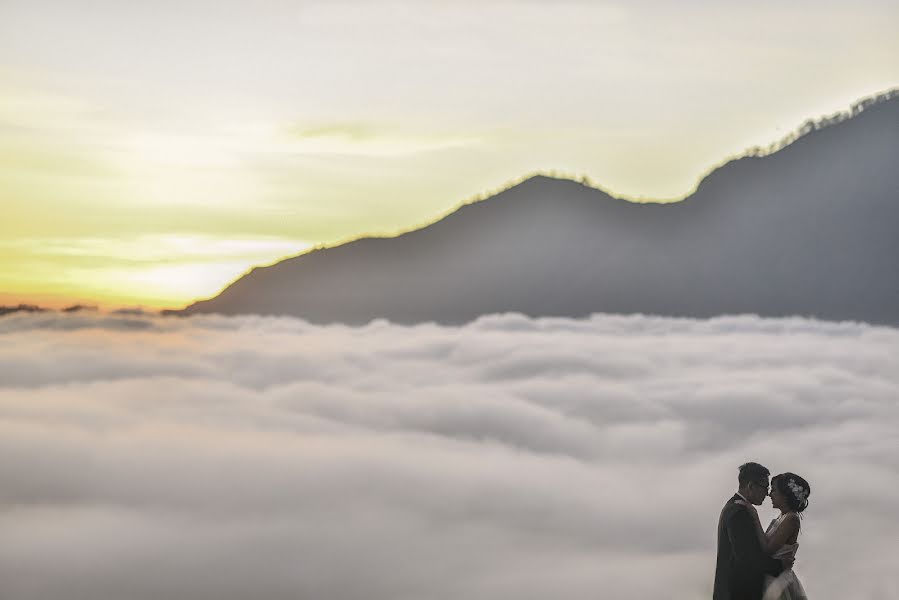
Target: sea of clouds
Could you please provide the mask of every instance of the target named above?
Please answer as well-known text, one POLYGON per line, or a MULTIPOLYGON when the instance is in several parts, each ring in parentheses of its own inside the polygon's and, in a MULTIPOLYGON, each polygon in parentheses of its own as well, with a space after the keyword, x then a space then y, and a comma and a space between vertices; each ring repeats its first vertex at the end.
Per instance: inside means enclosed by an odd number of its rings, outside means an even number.
MULTIPOLYGON (((3 600, 492 599, 708 599, 712 593, 717 513, 736 488, 736 467, 749 459, 804 475, 813 486, 795 568, 813 600, 899 599, 899 330, 858 324, 737 317, 703 320, 598 315, 585 320, 490 316, 463 327, 400 326, 378 321, 364 327, 318 326, 293 319, 209 316, 188 318, 41 313, 0 318, 0 596, 3 600)), ((765 522, 774 516, 768 503, 759 511, 765 522)))

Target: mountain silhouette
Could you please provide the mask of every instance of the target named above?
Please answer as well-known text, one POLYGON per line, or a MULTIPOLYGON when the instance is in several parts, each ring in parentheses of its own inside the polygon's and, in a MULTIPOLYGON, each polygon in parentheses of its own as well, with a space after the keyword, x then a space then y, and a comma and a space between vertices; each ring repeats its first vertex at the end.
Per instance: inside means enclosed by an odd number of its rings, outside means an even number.
POLYGON ((747 313, 776 317, 797 315, 832 320, 854 320, 897 325, 899 317, 899 94, 892 92, 856 105, 850 115, 806 126, 783 147, 764 155, 757 153, 732 160, 708 174, 689 197, 674 203, 634 203, 572 180, 535 176, 482 201, 467 204, 431 225, 392 238, 372 237, 310 252, 250 271, 213 298, 195 303, 179 314, 202 313, 292 315, 314 322, 364 323, 380 317, 401 323, 425 322, 463 323, 485 314, 515 311, 534 316, 581 317, 595 312, 634 313, 694 317, 747 313))

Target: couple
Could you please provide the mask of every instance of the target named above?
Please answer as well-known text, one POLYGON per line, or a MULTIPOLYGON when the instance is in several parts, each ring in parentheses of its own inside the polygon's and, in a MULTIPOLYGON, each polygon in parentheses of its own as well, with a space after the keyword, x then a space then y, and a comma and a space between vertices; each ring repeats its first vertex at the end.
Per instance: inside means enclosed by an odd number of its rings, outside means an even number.
POLYGON ((739 490, 725 505, 720 515, 718 527, 718 549, 713 600, 807 600, 805 593, 792 568, 798 546, 798 538, 800 527, 800 513, 807 507, 810 488, 807 480, 790 472, 775 476, 771 481, 769 494, 769 470, 760 464, 750 462, 739 467, 739 490), (762 504, 768 494, 773 506, 782 513, 763 532, 755 506, 762 504))

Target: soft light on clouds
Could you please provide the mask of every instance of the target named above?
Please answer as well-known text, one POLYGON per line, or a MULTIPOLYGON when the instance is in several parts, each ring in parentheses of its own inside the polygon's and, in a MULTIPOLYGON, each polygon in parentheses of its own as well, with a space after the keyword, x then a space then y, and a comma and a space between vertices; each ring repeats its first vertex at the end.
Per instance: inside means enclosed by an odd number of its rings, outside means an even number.
POLYGON ((875 600, 895 596, 899 450, 899 331, 860 324, 730 317, 706 321, 598 315, 583 321, 493 315, 456 329, 429 324, 403 328, 379 320, 365 327, 315 326, 294 319, 198 317, 188 319, 44 314, 0 318, 0 573, 5 599, 232 598, 539 598, 694 599, 711 594, 717 512, 735 487, 736 466, 749 459, 803 474, 813 486, 796 568, 812 598, 875 600))

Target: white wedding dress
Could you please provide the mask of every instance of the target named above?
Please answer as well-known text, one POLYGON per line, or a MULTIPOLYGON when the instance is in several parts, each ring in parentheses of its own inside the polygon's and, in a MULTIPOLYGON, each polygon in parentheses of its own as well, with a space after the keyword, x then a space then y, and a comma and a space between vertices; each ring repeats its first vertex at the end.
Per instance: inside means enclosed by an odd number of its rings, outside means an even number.
MULTIPOLYGON (((791 568, 784 571, 777 577, 766 576, 765 589, 763 600, 807 600, 807 596, 798 578, 791 568)), ((795 557, 799 546, 798 542, 791 544, 786 544, 776 551, 772 557, 776 558, 795 557)), ((783 523, 786 513, 773 520, 765 532, 769 536, 783 523)))

